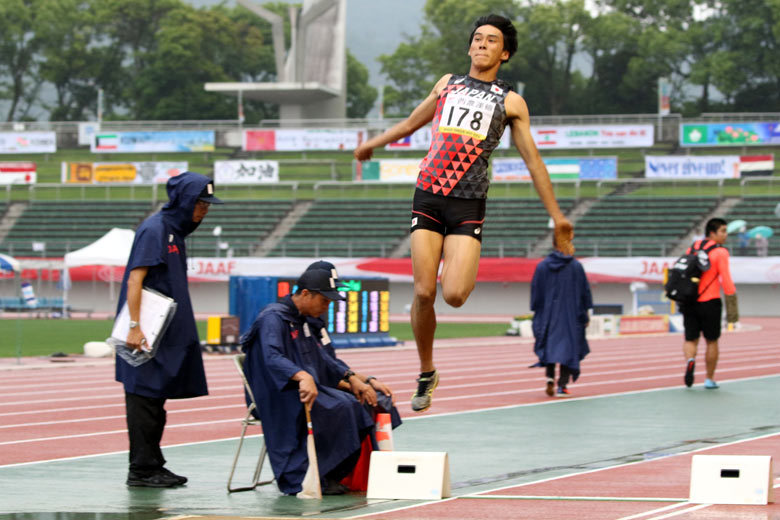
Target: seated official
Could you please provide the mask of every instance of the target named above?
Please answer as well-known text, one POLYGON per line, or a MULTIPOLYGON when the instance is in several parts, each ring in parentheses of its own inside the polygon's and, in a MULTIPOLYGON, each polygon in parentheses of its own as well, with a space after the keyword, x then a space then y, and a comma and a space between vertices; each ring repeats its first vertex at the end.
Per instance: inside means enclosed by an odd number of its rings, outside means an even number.
MULTIPOLYGON (((375 392, 377 399, 377 403, 371 411, 377 413, 390 413, 393 429, 399 426, 402 422, 395 406, 395 400, 391 390, 374 376, 366 376, 356 372, 357 378, 370 386, 369 392, 375 392)), ((340 365, 345 374, 351 368, 338 358, 328 333, 325 321, 319 316, 307 316, 306 320, 314 334, 317 335, 320 348, 340 365)), ((334 264, 321 260, 308 265, 306 271, 317 270, 323 270, 332 277, 337 290, 339 286, 338 274, 334 264)), ((352 391, 351 386, 342 380, 339 384, 339 388, 345 391, 352 391)))
POLYGON ((250 330, 241 340, 246 357, 244 370, 255 397, 264 432, 270 462, 280 490, 287 494, 299 493, 308 465, 304 405, 312 405, 311 414, 323 494, 339 494, 347 490, 338 482, 352 471, 360 455, 362 441, 375 427, 368 407, 376 407, 378 398, 375 390, 342 364, 324 352, 320 343, 320 336, 307 321, 307 317, 317 317, 323 314, 333 300, 342 300, 329 273, 317 269, 303 273, 298 281, 296 293, 266 306, 258 315, 250 330), (337 389, 340 382, 349 384, 350 393, 337 389))

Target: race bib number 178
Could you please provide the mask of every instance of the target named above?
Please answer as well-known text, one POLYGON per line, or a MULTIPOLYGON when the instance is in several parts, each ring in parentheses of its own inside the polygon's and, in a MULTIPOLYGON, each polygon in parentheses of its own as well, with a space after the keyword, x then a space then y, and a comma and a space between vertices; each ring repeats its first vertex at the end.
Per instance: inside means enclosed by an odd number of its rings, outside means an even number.
POLYGON ((439 131, 441 132, 465 135, 481 141, 485 139, 492 119, 496 104, 494 101, 484 100, 452 92, 447 95, 439 123, 439 131))

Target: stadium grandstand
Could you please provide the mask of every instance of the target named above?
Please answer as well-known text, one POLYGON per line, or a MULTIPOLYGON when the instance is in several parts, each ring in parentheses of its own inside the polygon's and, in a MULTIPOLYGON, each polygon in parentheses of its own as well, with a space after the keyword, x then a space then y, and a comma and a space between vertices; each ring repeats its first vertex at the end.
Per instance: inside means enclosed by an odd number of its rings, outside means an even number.
MULTIPOLYGON (((90 243, 114 227, 134 229, 144 218, 160 208, 165 199, 163 183, 141 174, 148 165, 173 164, 217 177, 220 193, 230 204, 213 208, 201 230, 190 238, 190 256, 291 257, 335 256, 342 257, 408 257, 408 223, 415 168, 424 151, 401 146, 377 152, 375 178, 362 177, 350 154, 356 139, 364 138, 394 121, 341 120, 333 121, 300 121, 299 130, 280 129, 278 120, 262 122, 256 129, 244 128, 227 121, 172 122, 105 122, 112 135, 140 132, 177 135, 203 131, 210 136, 210 149, 180 153, 145 152, 109 153, 92 145, 89 151, 75 144, 77 124, 28 123, 23 132, 50 132, 54 144, 51 150, 19 154, 10 164, 31 164, 34 181, 10 181, 0 188, 0 251, 19 257, 58 257, 90 243), (100 179, 101 169, 121 164, 140 165, 127 177, 100 179), (385 167, 404 163, 406 178, 389 182, 384 177, 385 167), (94 175, 85 182, 73 173, 86 162, 94 175), (277 146, 251 146, 252 139, 263 140, 271 136, 277 146), (279 144, 284 138, 299 145, 285 148, 279 144)), ((533 124, 566 129, 618 128, 650 133, 650 142, 543 150, 563 210, 575 224, 579 256, 668 256, 676 254, 701 230, 706 219, 714 215, 746 221, 748 227, 768 226, 775 235, 780 229, 775 211, 779 190, 772 146, 687 148, 682 141, 685 125, 716 125, 710 117, 689 122, 673 115, 536 117, 533 124), (693 161, 693 169, 712 167, 697 160, 727 158, 741 173, 718 176, 666 175, 651 178, 648 160, 664 159, 668 170, 693 161), (614 159, 613 172, 590 178, 583 173, 594 171, 588 160, 614 159), (582 172, 578 174, 556 175, 559 164, 582 172)), ((551 237, 546 214, 528 180, 501 178, 496 168, 488 202, 483 252, 484 257, 541 257, 549 250, 551 237)), ((497 150, 496 161, 519 161, 515 150, 505 147, 497 150)), ((769 255, 780 254, 780 242, 770 237, 769 255)), ((744 114, 742 120, 766 121, 769 115, 744 114)), ((725 114, 717 121, 731 121, 736 115, 725 114)))

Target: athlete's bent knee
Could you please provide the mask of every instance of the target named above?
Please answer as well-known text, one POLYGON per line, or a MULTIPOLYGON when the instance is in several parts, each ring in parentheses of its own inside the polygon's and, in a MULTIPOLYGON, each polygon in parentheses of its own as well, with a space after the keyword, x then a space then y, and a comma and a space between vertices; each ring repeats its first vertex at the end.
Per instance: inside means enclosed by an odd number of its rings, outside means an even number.
POLYGON ((466 301, 470 295, 470 291, 460 290, 450 292, 446 291, 443 293, 443 297, 446 303, 451 306, 457 308, 462 306, 466 301))

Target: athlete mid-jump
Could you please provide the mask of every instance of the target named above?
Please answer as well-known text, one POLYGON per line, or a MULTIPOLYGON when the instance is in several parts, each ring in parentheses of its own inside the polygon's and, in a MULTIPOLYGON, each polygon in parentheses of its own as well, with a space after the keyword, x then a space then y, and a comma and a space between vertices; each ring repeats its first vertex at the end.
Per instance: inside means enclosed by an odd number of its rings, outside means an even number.
POLYGON ((539 197, 555 223, 556 235, 569 236, 572 228, 558 206, 548 174, 531 134, 528 109, 525 101, 497 76, 500 65, 508 60, 517 50, 516 30, 510 20, 493 14, 478 19, 471 34, 468 54, 472 60, 468 75, 447 74, 436 83, 431 92, 413 111, 408 118, 361 145, 354 152, 355 159, 362 161, 370 159, 374 149, 407 136, 432 121, 432 142, 428 153, 421 163, 413 203, 411 225, 411 253, 414 282, 414 298, 411 310, 411 323, 418 350, 421 373, 411 403, 413 411, 424 411, 430 407, 434 390, 439 380, 433 361, 433 342, 436 325, 434 305, 439 264, 443 261, 440 279, 444 301, 455 308, 463 305, 475 286, 479 260, 488 186, 488 158, 498 144, 506 126, 510 126, 512 139, 529 170, 539 197))

